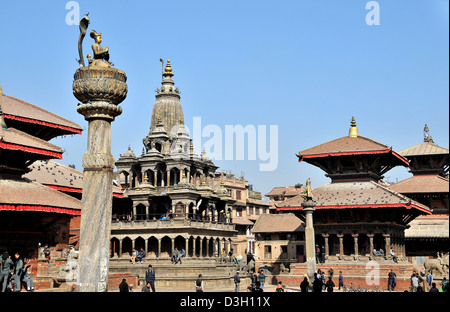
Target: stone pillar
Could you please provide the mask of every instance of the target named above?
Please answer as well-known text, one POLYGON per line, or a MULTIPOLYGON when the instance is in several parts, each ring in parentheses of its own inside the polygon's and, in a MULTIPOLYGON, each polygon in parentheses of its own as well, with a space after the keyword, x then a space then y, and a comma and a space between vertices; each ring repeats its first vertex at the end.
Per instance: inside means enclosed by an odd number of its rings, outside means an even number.
POLYGON ((390 238, 390 234, 383 234, 383 235, 385 238, 385 256, 388 257, 390 256, 390 249, 391 245, 390 238))
POLYGON ((113 172, 115 165, 115 161, 111 153, 111 122, 122 113, 122 109, 119 105, 126 97, 127 92, 126 77, 124 72, 112 67, 82 66, 74 73, 73 90, 74 96, 81 102, 77 107, 77 112, 83 115, 88 123, 88 130, 87 149, 82 162, 84 170, 83 175, 82 205, 80 227, 79 271, 78 292, 106 292, 108 283, 110 234, 112 203, 113 172))
POLYGON ((369 253, 370 255, 374 255, 372 254, 374 247, 374 241, 373 243, 374 234, 367 234, 367 235, 369 239, 369 250, 370 248, 369 253))
POLYGON ((196 258, 196 238, 193 238, 193 258, 196 258))
POLYGON ((354 255, 357 256, 358 256, 359 252, 358 247, 359 249, 358 242, 358 236, 360 235, 356 234, 352 234, 352 236, 354 239, 354 255))
POLYGON ((189 238, 185 238, 185 258, 188 258, 189 252, 189 238))
POLYGON ((119 240, 119 255, 118 253, 119 260, 122 256, 122 240, 119 240))
POLYGON ((325 258, 326 260, 329 255, 329 234, 322 234, 323 238, 324 236, 325 246, 325 258))
POLYGON ((311 200, 306 200, 301 204, 305 213, 306 221, 305 235, 306 247, 307 274, 311 284, 314 279, 314 274, 316 270, 315 247, 315 236, 313 224, 313 213, 315 209, 315 203, 311 200))
POLYGON ((158 253, 157 258, 160 258, 161 254, 161 239, 158 239, 158 253))
POLYGON ((166 172, 167 186, 170 186, 170 170, 167 170, 166 172))
POLYGON ((152 186, 157 187, 157 175, 158 171, 156 170, 154 170, 154 185, 152 186))
POLYGON ((343 237, 345 236, 342 234, 338 234, 337 236, 339 239, 339 252, 340 256, 343 256, 344 254, 343 237))
POLYGON ((137 218, 137 207, 134 203, 133 205, 132 220, 136 220, 137 218))

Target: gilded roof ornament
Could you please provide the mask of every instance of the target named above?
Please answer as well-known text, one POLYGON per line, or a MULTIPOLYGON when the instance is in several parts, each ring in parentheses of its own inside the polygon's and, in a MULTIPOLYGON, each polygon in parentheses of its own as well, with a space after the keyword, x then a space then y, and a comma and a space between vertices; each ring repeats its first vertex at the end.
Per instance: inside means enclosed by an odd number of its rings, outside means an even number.
POLYGON ((170 59, 168 59, 167 62, 166 66, 164 70, 163 76, 170 76, 170 77, 174 75, 172 72, 172 68, 170 63, 170 59))
POLYGON ((358 137, 359 135, 358 129, 356 123, 354 115, 352 117, 351 126, 349 131, 349 135, 347 136, 352 137, 358 137))

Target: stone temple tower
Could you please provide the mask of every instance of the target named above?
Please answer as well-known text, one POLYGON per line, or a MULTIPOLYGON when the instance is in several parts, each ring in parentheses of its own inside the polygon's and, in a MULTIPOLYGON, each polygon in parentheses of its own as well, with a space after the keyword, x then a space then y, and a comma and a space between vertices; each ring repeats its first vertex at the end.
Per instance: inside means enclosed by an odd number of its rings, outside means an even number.
POLYGON ((170 62, 168 59, 163 73, 163 77, 161 89, 155 89, 157 93, 152 112, 150 131, 153 132, 159 120, 161 122, 169 135, 172 131, 174 126, 181 124, 184 124, 184 119, 182 107, 180 100, 180 91, 174 87, 174 82, 172 79, 173 74, 170 62))

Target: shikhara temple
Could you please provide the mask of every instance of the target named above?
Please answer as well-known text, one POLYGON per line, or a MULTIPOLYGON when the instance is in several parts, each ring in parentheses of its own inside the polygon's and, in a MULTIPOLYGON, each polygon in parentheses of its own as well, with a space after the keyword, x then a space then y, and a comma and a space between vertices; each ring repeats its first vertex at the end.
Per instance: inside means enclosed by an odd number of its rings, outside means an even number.
MULTIPOLYGON (((164 280, 171 285, 183 285, 203 271, 203 275, 212 283, 232 284, 231 277, 217 277, 229 269, 225 266, 217 266, 217 260, 233 249, 236 256, 244 256, 254 250, 254 240, 250 230, 259 215, 269 212, 269 206, 261 201, 261 193, 253 191, 245 180, 225 173, 215 172, 218 168, 206 154, 204 149, 200 156, 194 152, 194 146, 185 125, 179 90, 172 78, 174 74, 169 59, 162 74, 161 88, 157 88, 150 121, 150 131, 143 139, 142 154, 135 155, 130 146, 116 161, 119 185, 124 189, 122 204, 113 208, 113 219, 111 227, 111 263, 110 267, 112 272, 123 271, 123 266, 128 263, 133 248, 144 251, 145 257, 159 267, 164 276, 164 280), (191 266, 185 271, 173 271, 170 265, 170 258, 175 248, 185 251, 185 266, 191 266)), ((142 275, 146 267, 138 265, 128 269, 142 275)))
POLYGON ((82 129, 77 124, 41 108, 3 93, 0 87, 0 232, 0 250, 7 250, 11 255, 18 250, 25 258, 37 257, 37 251, 39 246, 46 244, 53 246, 60 244, 67 246, 69 242, 70 220, 81 214, 81 201, 73 197, 26 178, 25 175, 31 171, 30 166, 37 161, 47 161, 53 159, 62 159, 63 152, 61 148, 48 142, 53 138, 64 135, 73 134, 81 134, 82 129))
MULTIPOLYGON (((383 249, 385 257, 374 256, 380 261, 392 262, 389 252, 392 246, 400 262, 406 262, 405 235, 405 230, 409 228, 409 223, 419 216, 432 214, 429 207, 389 188, 382 181, 383 175, 396 166, 410 167, 407 159, 394 151, 391 147, 360 135, 353 116, 348 135, 299 152, 297 156, 300 162, 305 162, 321 168, 332 181, 328 184, 315 188, 313 194, 316 201, 314 216, 315 242, 319 247, 324 249, 324 257, 325 263, 349 263, 357 261, 367 261, 374 258, 372 251, 383 249)), ((291 212, 295 213, 301 216, 303 197, 299 195, 276 205, 278 213, 291 212)))

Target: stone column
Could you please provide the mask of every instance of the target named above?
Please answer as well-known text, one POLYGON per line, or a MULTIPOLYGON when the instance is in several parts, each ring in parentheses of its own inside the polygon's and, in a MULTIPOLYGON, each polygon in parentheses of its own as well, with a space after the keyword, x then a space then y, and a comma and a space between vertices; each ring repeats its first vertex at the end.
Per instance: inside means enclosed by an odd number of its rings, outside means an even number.
POLYGON ((352 234, 352 236, 354 239, 354 255, 357 256, 358 256, 359 253, 358 248, 359 248, 358 243, 358 236, 360 235, 356 234, 352 234))
POLYGON ((158 253, 157 258, 160 258, 161 254, 161 239, 158 239, 158 253))
POLYGON ((374 255, 372 254, 374 247, 374 241, 373 243, 374 234, 367 234, 367 235, 369 238, 369 250, 370 248, 369 253, 370 255, 374 255))
POLYGON ((329 255, 329 234, 322 234, 323 238, 324 236, 325 246, 325 258, 326 260, 329 255))
POLYGON ((344 255, 344 251, 343 240, 344 235, 342 234, 338 234, 337 236, 339 239, 339 253, 341 257, 344 255))
POLYGON ((137 218, 137 207, 134 203, 133 205, 132 220, 136 220, 137 218))
POLYGON ((311 200, 306 200, 301 204, 305 213, 306 221, 305 235, 306 247, 307 274, 311 284, 314 279, 314 274, 316 270, 315 247, 315 236, 313 224, 313 213, 315 209, 315 203, 311 200))
POLYGON ((189 238, 185 238, 185 258, 188 258, 189 252, 189 238))
POLYGON ((83 177, 82 204, 80 230, 79 270, 78 291, 83 292, 106 292, 108 283, 110 234, 112 202, 113 170, 115 166, 115 161, 111 153, 111 122, 123 111, 119 105, 125 98, 127 93, 126 76, 124 72, 112 67, 84 66, 75 71, 73 86, 73 94, 81 102, 77 107, 77 112, 83 115, 88 123, 87 151, 84 155, 82 163, 84 168, 83 177))
POLYGON ((390 257, 390 246, 391 248, 390 243, 391 245, 390 240, 390 234, 383 234, 383 235, 385 238, 385 255, 386 257, 390 257))
POLYGON ((196 258, 196 238, 193 238, 193 258, 196 258))

